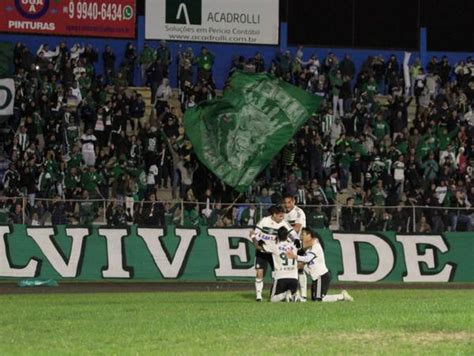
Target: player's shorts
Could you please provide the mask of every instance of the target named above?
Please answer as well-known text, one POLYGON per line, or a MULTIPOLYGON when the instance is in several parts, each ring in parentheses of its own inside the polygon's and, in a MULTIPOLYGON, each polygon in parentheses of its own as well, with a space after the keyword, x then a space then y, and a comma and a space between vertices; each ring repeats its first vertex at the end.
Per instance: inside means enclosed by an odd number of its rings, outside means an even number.
POLYGON ((274 270, 273 259, 272 254, 268 253, 264 253, 260 251, 256 251, 255 266, 256 269, 265 269, 266 271, 268 264, 273 272, 273 268, 274 270))
POLYGON ((278 279, 274 280, 274 281, 271 293, 271 297, 278 295, 287 291, 291 291, 291 294, 295 294, 298 288, 298 280, 296 279, 285 278, 281 279, 278 279))
POLYGON ((318 279, 314 280, 312 284, 311 290, 312 294, 312 300, 315 301, 322 301, 323 297, 327 294, 329 287, 331 279, 331 275, 329 271, 323 275, 318 277, 318 279))

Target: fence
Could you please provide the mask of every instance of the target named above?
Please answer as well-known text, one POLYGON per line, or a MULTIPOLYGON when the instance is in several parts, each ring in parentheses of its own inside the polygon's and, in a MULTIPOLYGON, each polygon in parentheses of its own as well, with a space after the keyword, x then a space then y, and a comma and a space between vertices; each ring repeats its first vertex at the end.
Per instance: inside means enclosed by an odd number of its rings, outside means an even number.
MULTIPOLYGON (((237 204, 209 202, 205 203, 180 200, 136 201, 131 197, 110 200, 100 199, 79 200, 35 198, 33 202, 26 197, 0 197, 0 223, 7 223, 45 226, 61 224, 78 225, 131 225, 132 223, 153 226, 174 225, 188 227, 204 225, 211 227, 242 227, 255 225, 261 217, 269 215, 268 210, 272 203, 237 204)), ((332 205, 308 205, 300 206, 305 211, 307 224, 319 228, 328 228, 345 231, 379 231, 420 232, 471 231, 474 224, 474 210, 448 207, 417 206, 413 205, 389 206, 355 205, 351 207, 339 204, 332 205)))

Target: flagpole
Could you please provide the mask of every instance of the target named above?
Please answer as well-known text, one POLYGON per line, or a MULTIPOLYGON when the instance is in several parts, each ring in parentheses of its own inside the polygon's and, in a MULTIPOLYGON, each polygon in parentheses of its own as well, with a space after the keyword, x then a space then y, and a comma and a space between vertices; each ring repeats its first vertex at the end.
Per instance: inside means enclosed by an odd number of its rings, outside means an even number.
POLYGON ((223 216, 225 216, 228 212, 236 203, 242 196, 242 192, 241 194, 240 192, 236 199, 232 202, 230 206, 224 210, 223 216))

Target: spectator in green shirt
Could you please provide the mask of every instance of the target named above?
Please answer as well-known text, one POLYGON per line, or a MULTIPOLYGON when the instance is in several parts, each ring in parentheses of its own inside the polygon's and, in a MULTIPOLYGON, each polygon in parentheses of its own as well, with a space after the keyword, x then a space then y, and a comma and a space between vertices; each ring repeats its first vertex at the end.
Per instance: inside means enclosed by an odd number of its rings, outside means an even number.
POLYGON ((208 82, 213 82, 212 77, 212 69, 214 62, 214 56, 211 52, 210 53, 206 47, 202 47, 199 55, 195 60, 198 66, 198 79, 200 80, 204 80, 208 82))
POLYGON ((437 176, 439 170, 439 166, 435 159, 434 158, 434 154, 431 152, 427 161, 424 162, 421 166, 421 168, 423 172, 423 177, 425 181, 432 182, 437 176))
POLYGON ((318 206, 314 208, 307 209, 307 220, 308 224, 311 228, 322 229, 326 228, 329 226, 329 222, 327 217, 326 215, 322 210, 321 206, 318 206))
POLYGON ((364 83, 362 86, 362 92, 364 92, 366 93, 369 100, 372 101, 373 101, 374 97, 378 92, 378 87, 374 77, 370 77, 368 82, 364 83))
MULTIPOLYGON (((385 206, 385 200, 388 196, 383 184, 383 182, 380 178, 377 182, 376 186, 372 188, 371 193, 373 204, 378 207, 385 206)), ((376 209, 378 213, 382 214, 383 210, 379 209, 376 209)))
POLYGON ((94 166, 89 166, 88 171, 85 172, 82 176, 82 186, 84 190, 88 191, 88 195, 95 197, 100 196, 99 184, 103 181, 101 176, 96 170, 94 166))
POLYGON ((373 132, 377 140, 377 141, 381 141, 386 135, 390 135, 390 128, 388 124, 384 119, 382 113, 379 113, 376 118, 376 120, 373 124, 373 132))
POLYGON ((261 209, 260 209, 256 206, 255 202, 251 202, 249 206, 244 209, 241 215, 240 220, 241 226, 255 226, 260 220, 262 218, 261 213, 261 209))

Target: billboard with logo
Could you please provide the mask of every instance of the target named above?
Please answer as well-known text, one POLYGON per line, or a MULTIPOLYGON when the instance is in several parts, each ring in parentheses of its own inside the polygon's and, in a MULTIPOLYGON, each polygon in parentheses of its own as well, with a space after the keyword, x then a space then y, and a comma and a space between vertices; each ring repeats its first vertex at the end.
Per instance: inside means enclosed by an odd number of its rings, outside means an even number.
POLYGON ((146 0, 146 21, 145 30, 147 39, 159 39, 185 41, 214 42, 244 44, 260 44, 277 45, 279 41, 279 0, 146 0))
POLYGON ((136 17, 135 0, 7 0, 1 0, 0 5, 0 32, 33 33, 39 34, 105 37, 124 38, 134 38, 136 30, 136 17))

